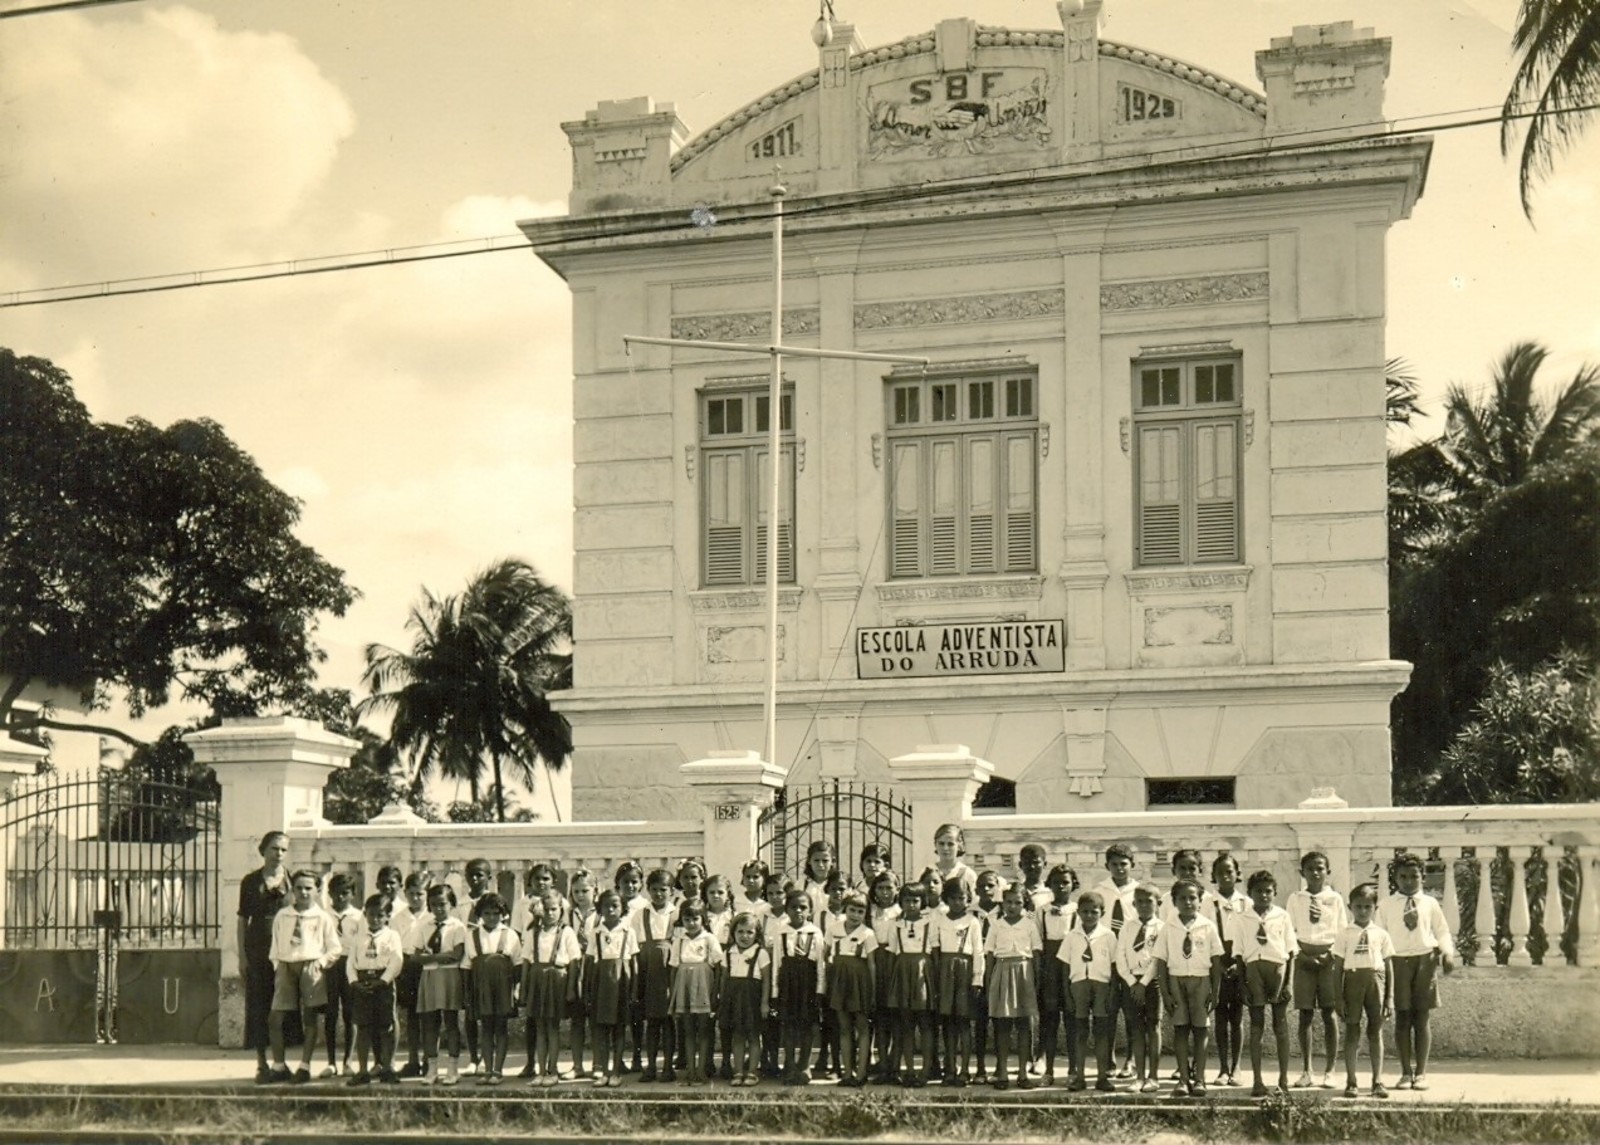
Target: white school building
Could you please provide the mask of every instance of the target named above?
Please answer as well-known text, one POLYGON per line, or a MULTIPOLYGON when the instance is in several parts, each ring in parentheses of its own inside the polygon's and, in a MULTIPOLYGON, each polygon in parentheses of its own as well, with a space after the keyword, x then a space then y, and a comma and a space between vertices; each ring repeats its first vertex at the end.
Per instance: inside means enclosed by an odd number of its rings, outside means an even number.
POLYGON ((1390 804, 1389 706, 1410 668, 1389 658, 1385 504, 1385 238, 1423 191, 1430 141, 1382 131, 1389 41, 1347 23, 1294 29, 1257 52, 1257 85, 1099 36, 1100 3, 1061 3, 1058 28, 1018 31, 947 19, 923 34, 871 49, 848 23, 818 27, 818 64, 691 137, 669 104, 621 98, 564 125, 574 156, 569 216, 521 224, 537 253, 572 289, 575 440, 575 688, 555 698, 574 726, 573 811, 577 819, 684 818, 700 811, 678 768, 720 750, 761 748, 765 669, 769 343, 927 357, 929 367, 792 356, 783 358, 777 760, 794 784, 831 776, 892 783, 889 761, 929 744, 961 744, 993 767, 993 790, 1023 813, 1291 807, 1328 785, 1356 807, 1390 804), (783 329, 771 331, 773 181, 785 185, 783 329), (630 336, 751 343, 752 355, 624 343, 630 336))

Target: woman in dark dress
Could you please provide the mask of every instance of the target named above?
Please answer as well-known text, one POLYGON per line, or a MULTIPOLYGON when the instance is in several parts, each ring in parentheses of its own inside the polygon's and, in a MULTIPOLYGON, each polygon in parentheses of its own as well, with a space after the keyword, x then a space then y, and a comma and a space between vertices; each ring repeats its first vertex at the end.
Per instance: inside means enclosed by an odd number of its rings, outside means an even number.
POLYGON ((263 859, 263 867, 248 874, 241 880, 237 940, 238 962, 245 1000, 244 1046, 255 1049, 258 1058, 257 1083, 272 1080, 267 1055, 269 1042, 268 1027, 275 982, 274 971, 269 959, 273 921, 279 911, 289 904, 290 884, 285 861, 290 842, 283 832, 273 831, 262 837, 258 850, 263 859))

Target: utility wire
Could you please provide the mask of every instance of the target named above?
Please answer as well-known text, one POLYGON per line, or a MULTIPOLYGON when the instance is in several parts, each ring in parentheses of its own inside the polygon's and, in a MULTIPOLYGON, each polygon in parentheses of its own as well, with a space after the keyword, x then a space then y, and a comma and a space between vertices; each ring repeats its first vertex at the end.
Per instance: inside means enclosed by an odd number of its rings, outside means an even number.
MULTIPOLYGON (((959 176, 854 196, 844 203, 796 201, 785 205, 785 219, 836 214, 879 205, 923 201, 949 195, 971 195, 1029 180, 1060 180, 1087 171, 1108 176, 1147 168, 1164 159, 1171 165, 1203 164, 1220 160, 1260 157, 1323 146, 1340 147, 1421 133, 1431 134, 1501 123, 1508 119, 1546 118, 1600 110, 1600 102, 1547 111, 1517 112, 1507 117, 1499 113, 1426 125, 1420 122, 1437 117, 1491 111, 1489 107, 1459 109, 1357 125, 1371 130, 1329 138, 1328 129, 1310 129, 1237 144, 1180 144, 1107 160, 1089 160, 1016 170, 978 182, 959 176), (1399 131, 1398 124, 1413 122, 1419 124, 1399 131)), ((176 290, 454 258, 529 248, 527 238, 519 234, 260 264, 6 292, 0 296, 0 309, 176 290)), ((602 237, 614 239, 684 232, 697 228, 675 215, 672 219, 610 229, 602 237)), ((739 223, 757 223, 772 219, 771 209, 759 208, 738 214, 739 223)))
POLYGON ((56 2, 5 10, 0 10, 0 19, 6 19, 116 4, 136 2, 136 0, 58 0, 56 2))

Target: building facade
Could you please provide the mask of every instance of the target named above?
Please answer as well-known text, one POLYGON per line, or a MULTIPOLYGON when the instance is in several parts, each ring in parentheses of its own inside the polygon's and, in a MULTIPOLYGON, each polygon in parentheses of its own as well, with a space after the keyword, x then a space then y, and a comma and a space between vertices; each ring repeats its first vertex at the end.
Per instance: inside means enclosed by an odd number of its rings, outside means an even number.
POLYGON ((535 249, 572 287, 575 438, 575 687, 557 699, 574 726, 573 811, 580 819, 694 814, 677 767, 716 750, 761 748, 770 452, 767 344, 926 356, 928 367, 788 356, 782 362, 778 758, 795 783, 833 776, 887 781, 889 760, 931 743, 963 744, 1012 784, 1020 811, 1126 811, 1153 805, 1290 806, 1330 784, 1355 806, 1390 803, 1388 705, 1410 670, 1387 654, 1384 385, 1385 239, 1421 195, 1430 144, 1381 130, 1389 42, 1346 24, 1298 28, 1256 55, 1263 95, 1184 62, 1099 39, 1099 2, 1060 4, 1060 29, 1019 32, 950 19, 927 33, 868 51, 849 24, 819 28, 819 68, 769 92, 691 140, 671 108, 641 98, 603 104, 566 128, 574 158, 570 216, 521 224, 535 249), (773 180, 786 185, 783 330, 771 331, 773 180), (627 345, 626 336, 751 343, 749 358, 692 347, 627 345))

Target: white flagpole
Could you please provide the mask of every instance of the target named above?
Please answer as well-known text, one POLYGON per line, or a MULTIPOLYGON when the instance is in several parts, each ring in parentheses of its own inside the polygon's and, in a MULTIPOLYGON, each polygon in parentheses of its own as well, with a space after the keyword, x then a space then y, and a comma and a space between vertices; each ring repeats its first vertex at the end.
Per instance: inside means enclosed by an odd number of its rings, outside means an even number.
POLYGON ((779 533, 781 500, 781 344, 783 337, 783 220, 785 185, 777 183, 770 189, 774 204, 773 227, 773 279, 771 371, 769 394, 770 493, 766 545, 768 644, 766 690, 764 700, 764 760, 776 765, 776 709, 778 638, 779 533))

